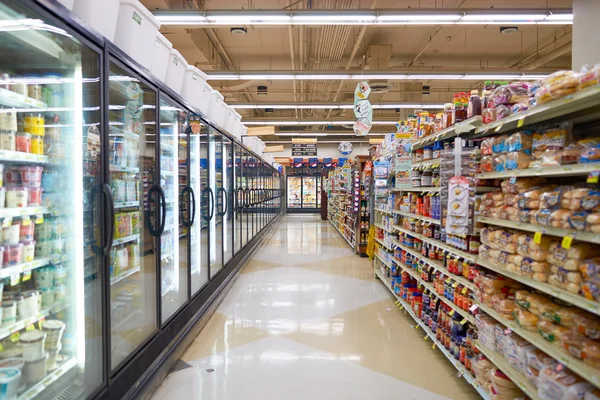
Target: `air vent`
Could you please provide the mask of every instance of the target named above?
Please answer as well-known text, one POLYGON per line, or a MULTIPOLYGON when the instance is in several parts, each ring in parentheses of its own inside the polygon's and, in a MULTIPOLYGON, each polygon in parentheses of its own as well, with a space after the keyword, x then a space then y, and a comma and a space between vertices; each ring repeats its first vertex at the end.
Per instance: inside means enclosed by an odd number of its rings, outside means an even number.
POLYGON ((244 27, 232 27, 231 29, 230 27, 230 32, 234 35, 242 36, 247 34, 247 29, 244 27))
POLYGON ((267 95, 267 86, 257 86, 257 95, 267 95))
POLYGON ((371 89, 371 93, 386 93, 393 88, 393 84, 390 83, 386 81, 373 81, 368 83, 371 89))

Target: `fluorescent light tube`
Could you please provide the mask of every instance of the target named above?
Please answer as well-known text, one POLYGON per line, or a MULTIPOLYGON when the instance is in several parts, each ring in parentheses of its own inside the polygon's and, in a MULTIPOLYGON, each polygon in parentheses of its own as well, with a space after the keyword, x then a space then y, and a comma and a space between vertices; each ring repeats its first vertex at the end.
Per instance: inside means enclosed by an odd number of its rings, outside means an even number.
POLYGON ((293 74, 284 73, 280 74, 268 74, 245 72, 247 73, 227 74, 218 73, 216 74, 207 74, 209 80, 471 80, 475 81, 480 80, 530 80, 541 79, 548 75, 531 74, 527 75, 523 74, 441 74, 405 74, 401 73, 393 74, 364 74, 360 73, 354 74, 325 74, 327 75, 297 73, 293 74))
POLYGON ((506 22, 529 21, 538 21, 546 19, 547 15, 545 14, 467 14, 460 18, 464 21, 473 21, 473 20, 485 22, 506 22))
MULTIPOLYGON (((264 109, 268 108, 275 109, 288 109, 292 110, 297 109, 352 109, 355 107, 351 104, 277 104, 235 104, 229 106, 235 109, 264 109)), ((373 104, 372 109, 439 109, 444 108, 444 103, 439 104, 373 104)))
POLYGON ((326 133, 308 133, 304 134, 296 133, 277 133, 274 135, 279 136, 284 136, 288 137, 295 136, 328 136, 328 134, 326 133))
POLYGON ((390 14, 386 14, 378 16, 378 21, 385 22, 393 22, 414 21, 429 22, 437 24, 441 21, 455 21, 461 19, 461 14, 450 14, 446 15, 440 14, 419 15, 401 14, 396 15, 390 14))

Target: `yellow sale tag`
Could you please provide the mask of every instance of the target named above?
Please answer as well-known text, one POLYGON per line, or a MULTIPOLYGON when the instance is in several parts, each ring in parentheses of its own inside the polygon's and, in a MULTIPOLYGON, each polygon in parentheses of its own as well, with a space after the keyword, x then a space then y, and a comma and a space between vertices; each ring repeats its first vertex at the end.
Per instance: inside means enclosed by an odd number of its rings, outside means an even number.
POLYGON ((534 243, 537 244, 541 244, 542 234, 542 232, 538 232, 540 231, 536 232, 535 231, 534 238, 534 243))
POLYGON ((394 303, 398 306, 400 305, 400 304, 399 300, 398 300, 394 303))
POLYGON ((468 289, 466 286, 464 289, 463 287, 462 294, 467 294, 468 290, 468 289))
POLYGON ((453 316, 455 314, 455 310, 451 310, 449 313, 450 316, 453 316))
POLYGON ((0 352, 4 350, 2 345, 0 342, 0 352))
POLYGON ((435 350, 436 349, 436 345, 434 342, 432 345, 432 350, 435 350))
POLYGON ((423 336, 425 337, 423 338, 425 341, 428 340, 429 336, 425 335, 427 336, 423 336))
POLYGON ((459 323, 462 325, 463 325, 467 322, 469 321, 465 318, 459 323))
POLYGON ((592 184, 600 182, 599 181, 599 179, 600 171, 594 171, 590 172, 587 178, 587 183, 592 183, 592 184))
POLYGON ((403 310, 404 308, 401 304, 399 307, 399 310, 403 310))
POLYGON ((44 218, 43 214, 37 214, 35 217, 35 224, 42 224, 44 222, 44 218))
POLYGON ((2 222, 2 226, 3 228, 11 226, 12 222, 12 217, 5 217, 2 222))
POLYGON ((562 242, 561 246, 566 249, 570 249, 573 239, 573 237, 571 236, 565 236, 562 241, 562 242))
POLYGON ((524 116, 520 118, 519 118, 517 122, 517 128, 519 128, 523 126, 525 118, 525 116, 524 116))
POLYGON ((450 284, 452 280, 450 279, 452 278, 447 278, 446 281, 447 284, 450 284))
POLYGON ((419 329, 419 325, 417 324, 415 327, 415 329, 419 329))
POLYGON ((31 274, 32 276, 31 270, 27 271, 24 271, 22 281, 27 281, 31 279, 31 274))
POLYGON ((28 324, 30 325, 27 325, 25 329, 27 330, 25 331, 30 331, 35 330, 35 328, 33 324, 28 324))
POLYGON ((454 288, 456 288, 459 284, 460 283, 456 282, 451 286, 454 288))
POLYGON ((10 336, 11 343, 12 342, 17 342, 19 340, 20 336, 20 332, 18 330, 17 332, 13 332, 10 336))
POLYGON ((502 124, 498 126, 497 126, 494 131, 495 132, 499 132, 502 128, 503 125, 502 124))
POLYGON ((38 325, 40 330, 42 329, 42 325, 45 321, 45 318, 43 317, 39 319, 38 325))
POLYGON ((21 221, 21 225, 25 226, 29 226, 31 223, 31 221, 29 217, 23 217, 21 221))

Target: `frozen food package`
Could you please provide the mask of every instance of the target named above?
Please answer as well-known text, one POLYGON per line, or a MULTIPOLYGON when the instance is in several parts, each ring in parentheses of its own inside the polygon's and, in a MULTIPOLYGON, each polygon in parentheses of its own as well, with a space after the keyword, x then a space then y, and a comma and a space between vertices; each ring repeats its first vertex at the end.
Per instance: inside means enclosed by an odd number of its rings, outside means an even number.
POLYGON ((506 142, 507 151, 510 152, 531 151, 533 140, 533 133, 529 131, 521 131, 513 134, 509 136, 506 142))

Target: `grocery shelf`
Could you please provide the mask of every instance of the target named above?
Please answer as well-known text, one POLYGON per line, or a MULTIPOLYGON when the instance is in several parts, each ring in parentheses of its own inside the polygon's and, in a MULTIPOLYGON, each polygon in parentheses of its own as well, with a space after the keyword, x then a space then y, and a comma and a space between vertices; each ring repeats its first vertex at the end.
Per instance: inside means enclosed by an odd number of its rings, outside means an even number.
POLYGON ((433 159, 417 162, 413 162, 412 164, 412 168, 413 170, 418 169, 423 169, 436 168, 440 166, 442 160, 443 159, 439 158, 437 159, 433 159))
POLYGON ((140 266, 129 269, 125 272, 118 275, 110 279, 110 285, 113 285, 140 271, 140 266))
POLYGON ((46 104, 38 100, 15 92, 4 88, 0 88, 0 104, 6 107, 13 108, 23 108, 27 109, 32 108, 47 108, 46 104))
POLYGON ((409 213, 395 209, 391 211, 393 212, 391 213, 399 215, 409 218, 417 219, 425 222, 432 223, 439 225, 441 224, 441 221, 436 219, 431 218, 422 216, 417 214, 409 213))
POLYGON ((476 263, 478 259, 476 255, 460 250, 443 242, 439 240, 433 239, 413 232, 398 225, 394 225, 393 228, 398 231, 408 234, 421 240, 439 247, 469 261, 475 262, 476 263))
POLYGON ((378 156, 374 156, 373 158, 373 162, 374 161, 391 156, 394 152, 388 150, 378 156))
POLYGON ((432 260, 424 256, 420 253, 413 250, 403 245, 396 241, 396 245, 415 257, 429 265, 435 269, 449 276, 453 280, 459 283, 473 291, 476 289, 474 283, 463 277, 450 273, 443 265, 443 264, 436 260, 432 260))
POLYGON ((68 359, 68 360, 51 372, 43 379, 35 384, 30 388, 17 397, 18 400, 32 400, 41 393, 47 388, 76 366, 78 361, 74 357, 68 359))
POLYGON ((140 206, 140 202, 138 201, 129 201, 125 202, 115 202, 114 204, 114 208, 116 209, 134 207, 138 207, 140 206))
POLYGON ((0 218, 16 217, 23 216, 29 216, 39 214, 49 214, 51 210, 47 207, 23 207, 21 208, 6 208, 0 209, 0 218))
POLYGON ((544 104, 538 105, 526 111, 517 113, 489 124, 482 125, 475 130, 475 137, 482 137, 498 133, 505 132, 527 126, 567 116, 569 120, 575 123, 581 123, 593 120, 599 118, 600 106, 600 84, 592 87, 544 104))
POLYGON ((480 179, 498 179, 514 177, 529 177, 540 176, 544 177, 567 176, 583 176, 587 175, 591 172, 600 170, 600 163, 588 163, 584 164, 578 164, 550 167, 529 168, 527 169, 513 170, 502 172, 492 172, 477 174, 476 177, 480 179))
POLYGON ((110 169, 109 167, 110 172, 119 172, 132 173, 136 174, 139 173, 139 168, 133 168, 125 167, 123 168, 112 165, 110 165, 110 169))
POLYGON ((389 268, 392 268, 392 265, 381 257, 379 255, 375 254, 375 257, 379 260, 385 265, 389 268))
POLYGON ((506 319, 490 307, 484 304, 478 304, 479 309, 509 328, 518 335, 525 339, 535 346, 560 362, 577 374, 588 381, 595 386, 600 388, 600 374, 598 370, 588 365, 577 359, 558 345, 552 344, 537 333, 528 331, 519 326, 516 321, 506 319))
POLYGON ((439 192, 441 188, 439 187, 415 187, 408 189, 392 188, 391 191, 394 192, 439 192))
POLYGON ((537 388, 527 380, 525 376, 511 365, 509 364, 507 360, 496 352, 489 349, 478 341, 475 341, 476 347, 499 369, 507 376, 532 400, 541 400, 537 392, 537 388))
POLYGON ((380 224, 376 223, 375 223, 372 225, 383 230, 390 233, 393 233, 393 230, 389 228, 387 228, 380 224))
POLYGON ((0 328, 0 340, 10 336, 12 334, 20 331, 24 329, 28 326, 36 323, 52 314, 57 313, 66 307, 62 304, 58 304, 51 307, 41 310, 39 314, 35 316, 23 319, 5 327, 0 328))
POLYGON ((551 285, 547 283, 538 281, 531 278, 518 275, 499 267, 488 261, 478 259, 477 263, 482 266, 488 269, 519 282, 564 301, 597 315, 600 315, 600 303, 596 301, 586 299, 585 297, 567 291, 551 285))
POLYGON ((435 333, 431 331, 427 325, 419 318, 415 314, 409 305, 400 297, 395 294, 389 280, 385 278, 380 269, 375 267, 374 271, 377 276, 397 300, 398 304, 402 305, 403 308, 411 317, 423 330, 429 338, 459 372, 459 375, 463 377, 469 384, 473 386, 484 400, 490 400, 491 396, 480 386, 473 375, 458 361, 454 358, 436 338, 435 333))
MULTIPOLYGON (((411 268, 406 267, 399 259, 396 259, 396 264, 408 273, 419 282, 433 294, 453 309, 453 310, 473 324, 475 323, 474 317, 466 311, 461 309, 455 304, 443 296, 439 295, 431 283, 425 281, 420 277, 418 273, 411 268)), ((441 268, 442 272, 445 270, 438 263, 438 266, 430 260, 423 258, 421 259, 426 262, 436 269, 441 268)), ((396 243, 399 247, 416 256, 415 252, 398 243, 396 243)), ((454 279, 452 274, 451 276, 447 271, 445 273, 450 275, 448 279, 450 279, 458 283, 461 278, 457 277, 458 279, 454 279)), ((471 287, 474 288, 474 284, 470 284, 471 287)))
POLYGON ((114 246, 126 243, 131 241, 138 240, 140 237, 139 233, 134 235, 132 235, 125 237, 113 240, 113 246, 114 246))
POLYGON ((392 211, 391 210, 387 210, 379 208, 374 208, 374 211, 379 212, 385 214, 392 215, 392 211))
POLYGON ((0 269, 0 279, 7 278, 15 274, 26 272, 31 272, 31 270, 45 266, 51 264, 55 264, 67 261, 68 257, 61 255, 53 255, 55 256, 46 257, 34 260, 34 261, 22 263, 17 265, 4 267, 5 268, 0 269))
POLYGON ((377 238, 375 238, 375 241, 389 251, 394 251, 394 249, 385 244, 383 241, 377 238))
POLYGON ((6 150, 0 150, 0 161, 11 161, 27 163, 44 164, 48 164, 51 162, 49 157, 47 156, 29 153, 21 152, 6 150))
POLYGON ((484 217, 477 217, 477 222, 480 222, 492 225, 518 229, 531 232, 540 232, 543 234, 560 237, 570 236, 579 241, 600 244, 600 234, 588 232, 563 229, 531 224, 512 221, 492 218, 484 217))
POLYGON ((417 140, 413 141, 412 149, 414 150, 419 149, 434 143, 435 141, 449 139, 457 136, 463 133, 471 132, 472 131, 482 124, 482 116, 475 116, 468 119, 443 130, 435 134, 422 139, 417 140))
POLYGON ((336 224, 331 220, 330 220, 332 224, 335 228, 340 234, 348 243, 353 250, 355 247, 353 243, 343 234, 336 224))

